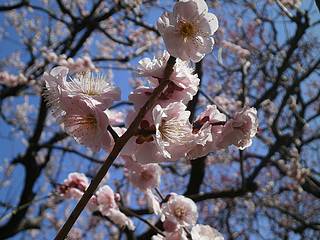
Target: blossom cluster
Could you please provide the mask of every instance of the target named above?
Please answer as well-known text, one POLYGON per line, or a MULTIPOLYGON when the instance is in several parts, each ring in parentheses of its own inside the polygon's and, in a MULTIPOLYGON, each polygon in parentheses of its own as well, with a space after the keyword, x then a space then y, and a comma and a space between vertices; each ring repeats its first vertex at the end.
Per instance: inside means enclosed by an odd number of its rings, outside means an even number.
MULTIPOLYGON (((100 187, 96 193, 96 194, 91 197, 88 203, 88 208, 92 211, 99 211, 102 215, 107 217, 113 222, 121 227, 128 227, 128 229, 133 230, 135 229, 133 222, 124 214, 120 211, 117 202, 121 201, 120 200, 120 195, 114 192, 108 185, 103 185, 105 186, 100 187)), ((89 185, 89 181, 87 177, 81 173, 75 172, 69 174, 67 179, 65 179, 63 184, 58 187, 57 191, 61 197, 65 198, 80 199, 85 191, 89 185)))
POLYGON ((222 46, 227 49, 234 53, 236 55, 241 59, 245 59, 249 57, 250 55, 250 51, 238 45, 228 41, 222 41, 222 46))
POLYGON ((27 82, 27 80, 25 76, 21 74, 17 75, 9 74, 8 72, 4 71, 2 72, 0 72, 0 84, 2 84, 8 87, 14 87, 16 86, 27 82))
MULTIPOLYGON (((50 72, 42 75, 46 85, 45 96, 54 116, 68 134, 72 136, 77 142, 95 151, 102 149, 110 151, 115 143, 114 132, 121 136, 130 125, 155 89, 164 81, 169 80, 168 84, 155 101, 151 110, 146 113, 133 135, 121 150, 120 155, 125 162, 126 175, 131 183, 146 194, 150 208, 164 221, 165 236, 155 236, 154 239, 187 239, 186 228, 194 239, 222 239, 221 235, 215 230, 208 226, 196 225, 198 216, 196 204, 190 199, 176 194, 170 194, 164 202, 153 193, 153 189, 159 186, 160 182, 161 170, 159 163, 169 161, 175 161, 186 158, 192 160, 206 155, 217 150, 225 149, 232 145, 240 149, 244 149, 250 146, 258 128, 257 110, 246 106, 241 109, 237 104, 231 115, 223 113, 216 105, 208 105, 192 123, 190 117, 191 113, 187 107, 188 102, 198 93, 200 80, 189 61, 198 62, 213 49, 214 40, 212 36, 218 28, 218 22, 216 16, 208 11, 206 3, 202 0, 183 0, 174 4, 173 12, 164 13, 158 21, 157 26, 168 51, 164 51, 162 55, 152 58, 145 58, 140 61, 137 70, 138 75, 146 80, 147 86, 139 86, 129 95, 129 99, 133 104, 133 109, 126 114, 124 127, 115 127, 119 122, 119 114, 113 112, 109 109, 115 101, 120 100, 120 92, 106 76, 93 73, 87 70, 92 70, 91 59, 82 59, 79 63, 61 58, 53 53, 45 53, 54 62, 59 62, 61 66, 53 68, 50 72), (176 60, 169 79, 165 79, 168 62, 173 56, 176 60)), ((116 202, 117 198, 110 187, 103 185, 91 199, 89 203, 91 209, 97 209, 116 223, 133 228, 132 222, 118 210, 116 202)), ((84 175, 75 173, 70 175, 60 188, 60 192, 66 197, 80 198, 88 185, 88 181, 84 175)))
POLYGON ((146 194, 146 198, 148 201, 149 208, 156 214, 160 216, 163 223, 164 233, 153 236, 152 240, 188 240, 186 231, 191 231, 192 239, 202 239, 206 237, 209 239, 222 240, 223 238, 219 232, 207 225, 196 225, 198 217, 198 212, 196 204, 189 198, 173 193, 169 194, 164 200, 154 195, 152 189, 156 188, 160 185, 161 167, 157 164, 152 163, 144 165, 137 163, 130 158, 125 158, 125 166, 127 170, 127 175, 130 182, 146 194))
POLYGON ((198 213, 196 204, 189 198, 173 193, 171 193, 161 205, 161 220, 163 221, 164 231, 163 235, 159 234, 152 237, 152 240, 187 240, 189 233, 193 239, 202 239, 223 240, 223 236, 216 230, 208 225, 196 224, 198 217, 198 213))
POLYGON ((96 75, 90 72, 81 72, 72 74, 67 67, 60 66, 51 70, 51 72, 43 74, 43 78, 46 84, 46 90, 45 95, 48 103, 51 107, 53 114, 64 128, 67 133, 74 137, 78 143, 85 145, 94 151, 98 151, 102 148, 109 149, 111 142, 111 137, 107 130, 109 123, 108 113, 107 108, 111 106, 115 100, 119 100, 120 94, 119 89, 115 87, 102 75, 96 75))
POLYGON ((69 58, 65 55, 64 54, 60 55, 58 55, 54 52, 48 49, 44 49, 43 48, 42 53, 47 60, 51 63, 53 63, 58 64, 58 65, 67 67, 70 71, 75 72, 92 71, 96 71, 98 70, 96 66, 94 64, 91 59, 88 55, 75 59, 69 57, 69 58))

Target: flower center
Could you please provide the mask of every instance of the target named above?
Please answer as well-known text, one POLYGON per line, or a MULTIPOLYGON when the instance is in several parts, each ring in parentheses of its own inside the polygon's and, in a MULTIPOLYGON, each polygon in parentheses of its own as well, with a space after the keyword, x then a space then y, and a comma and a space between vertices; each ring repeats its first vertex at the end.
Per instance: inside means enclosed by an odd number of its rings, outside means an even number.
POLYGON ((105 92, 110 88, 110 84, 106 81, 105 76, 101 75, 93 75, 93 73, 89 72, 79 72, 78 74, 77 72, 73 78, 71 77, 73 83, 74 83, 71 87, 73 88, 75 92, 77 92, 90 96, 97 96, 104 93, 105 92))
POLYGON ((158 129, 161 135, 161 138, 169 142, 177 144, 181 144, 188 143, 189 141, 188 136, 190 135, 191 131, 191 130, 186 123, 187 122, 183 119, 179 119, 178 117, 167 120, 162 119, 162 121, 158 129))
POLYGON ((149 172, 149 170, 143 170, 140 174, 141 178, 146 181, 148 181, 152 179, 153 177, 152 173, 149 172))
POLYGON ((191 23, 187 21, 183 20, 182 19, 179 23, 179 30, 181 35, 185 38, 193 37, 195 35, 196 31, 196 30, 195 26, 191 23))
POLYGON ((97 128, 97 120, 94 115, 90 114, 88 115, 83 116, 79 115, 75 115, 68 118, 68 125, 72 125, 71 131, 74 132, 79 132, 79 129, 85 129, 96 130, 97 128))
POLYGON ((174 215, 179 219, 181 219, 185 216, 186 212, 186 211, 183 207, 177 206, 179 207, 176 207, 174 211, 174 215))

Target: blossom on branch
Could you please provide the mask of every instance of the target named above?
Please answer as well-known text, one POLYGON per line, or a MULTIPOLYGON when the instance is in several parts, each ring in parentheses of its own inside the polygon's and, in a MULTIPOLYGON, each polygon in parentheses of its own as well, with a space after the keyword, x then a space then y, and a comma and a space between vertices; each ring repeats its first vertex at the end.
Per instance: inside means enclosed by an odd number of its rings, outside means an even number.
POLYGON ((169 197, 168 201, 162 204, 161 208, 163 216, 162 215, 162 220, 166 221, 170 221, 173 223, 177 224, 177 228, 184 227, 193 226, 196 222, 198 217, 198 213, 196 204, 189 198, 179 195, 172 193, 169 197))
MULTIPOLYGON (((193 96, 197 93, 200 80, 197 75, 193 73, 193 69, 188 66, 186 62, 179 59, 177 59, 175 65, 174 65, 172 74, 170 76, 170 82, 166 89, 164 90, 159 99, 159 104, 163 107, 165 103, 176 102, 180 101, 186 104, 191 100, 193 96)), ((164 51, 161 57, 153 58, 154 59, 145 58, 139 61, 138 72, 140 76, 146 77, 153 87, 157 87, 163 79, 166 65, 170 56, 168 52, 164 51)))
POLYGON ((252 138, 256 135, 258 128, 258 123, 257 112, 255 108, 244 107, 240 112, 237 112, 233 118, 227 121, 222 130, 217 143, 217 148, 225 148, 229 145, 234 145, 238 148, 242 150, 252 145, 252 138))
POLYGON ((60 118, 60 122, 64 128, 65 131, 74 138, 77 142, 90 148, 93 152, 97 152, 102 148, 109 149, 111 142, 111 137, 107 129, 109 122, 107 115, 100 109, 91 104, 91 102, 84 101, 79 97, 72 97, 74 98, 64 97, 61 102, 61 108, 65 111, 65 115, 60 118))
POLYGON ((197 239, 202 240, 222 240, 224 239, 221 233, 220 233, 215 229, 211 227, 208 225, 203 225, 197 224, 192 228, 191 233, 192 239, 197 240, 197 239))
POLYGON ((213 151, 217 150, 216 143, 226 121, 226 115, 220 112, 215 105, 208 105, 205 111, 200 114, 197 118, 193 124, 193 132, 196 136, 196 143, 195 147, 191 149, 188 153, 188 158, 193 159, 198 158, 204 156, 213 151))
POLYGON ((214 43, 214 40, 211 36, 218 30, 218 21, 215 15, 211 13, 208 13, 208 7, 204 0, 182 0, 174 4, 173 12, 166 12, 160 17, 157 23, 157 27, 164 40, 167 49, 170 55, 185 61, 190 60, 194 62, 198 62, 208 53, 212 51, 214 43))
POLYGON ((162 155, 166 158, 170 158, 177 159, 186 155, 186 151, 193 143, 194 138, 192 132, 192 127, 189 121, 190 111, 186 111, 186 106, 179 102, 170 104, 165 108, 163 108, 159 105, 155 106, 152 113, 156 129, 156 142, 158 149, 162 155))
POLYGON ((184 230, 182 229, 180 229, 174 232, 164 232, 165 236, 158 234, 152 237, 152 240, 188 240, 187 236, 184 230))
POLYGON ((123 228, 126 227, 128 227, 129 230, 135 230, 135 226, 131 219, 129 218, 124 214, 117 209, 113 209, 115 208, 111 209, 107 212, 106 216, 110 218, 113 222, 123 228))
POLYGON ((76 96, 80 96, 85 99, 89 100, 92 104, 104 110, 111 106, 113 102, 119 100, 120 96, 120 90, 116 87, 114 87, 110 81, 108 81, 104 75, 100 75, 89 72, 82 72, 74 74, 70 74, 68 68, 59 66, 59 67, 53 68, 49 74, 45 72, 43 78, 45 81, 47 89, 48 89, 47 94, 50 100, 56 102, 62 95, 71 97, 76 96))
POLYGON ((57 118, 68 134, 74 137, 76 141, 88 147, 93 151, 97 151, 101 148, 109 149, 111 142, 110 136, 107 130, 109 123, 107 113, 103 111, 111 106, 114 101, 119 99, 120 93, 116 88, 101 75, 96 77, 89 72, 80 73, 73 75, 69 75, 69 69, 65 67, 57 67, 51 70, 50 74, 44 73, 43 78, 46 84, 46 90, 44 94, 48 104, 52 110, 53 116, 57 118))
POLYGON ((147 191, 148 189, 152 189, 158 187, 160 183, 161 171, 161 167, 157 164, 153 163, 142 165, 138 163, 137 162, 138 168, 134 169, 127 168, 127 175, 129 180, 134 186, 138 188, 142 191, 147 191))
POLYGON ((104 185, 103 187, 99 188, 99 189, 96 194, 97 196, 97 202, 99 205, 99 210, 104 214, 110 210, 111 209, 117 207, 116 201, 115 199, 115 195, 113 191, 108 185, 104 185))
MULTIPOLYGON (((175 161, 186 156, 187 151, 194 143, 194 136, 192 133, 192 126, 189 122, 190 111, 186 111, 186 105, 180 102, 174 102, 163 108, 159 105, 157 105, 153 108, 152 112, 147 114, 140 124, 139 128, 134 137, 129 140, 122 153, 124 155, 128 156, 133 155, 135 160, 142 164, 163 162, 166 161, 175 161)), ((136 112, 132 112, 127 118, 133 118, 136 112)))
POLYGON ((84 192, 89 185, 89 182, 87 178, 84 174, 76 172, 74 172, 69 174, 67 179, 65 179, 63 184, 58 187, 58 190, 59 194, 66 198, 71 198, 80 199, 82 196, 84 192))
POLYGON ((0 84, 9 87, 14 87, 18 85, 26 83, 27 81, 26 77, 22 74, 16 75, 10 74, 6 71, 2 71, 4 72, 0 72, 0 84))
MULTIPOLYGON (((117 204, 120 200, 120 195, 112 190, 107 184, 99 188, 95 195, 91 197, 88 203, 88 207, 90 211, 99 211, 102 215, 107 217, 114 223, 122 227, 129 227, 127 228, 134 231, 135 227, 131 219, 121 212, 117 204)), ((69 174, 67 179, 65 180, 63 184, 58 187, 58 192, 61 196, 65 198, 69 198, 80 199, 85 191, 89 185, 89 182, 86 176, 81 173, 75 172, 69 174)))

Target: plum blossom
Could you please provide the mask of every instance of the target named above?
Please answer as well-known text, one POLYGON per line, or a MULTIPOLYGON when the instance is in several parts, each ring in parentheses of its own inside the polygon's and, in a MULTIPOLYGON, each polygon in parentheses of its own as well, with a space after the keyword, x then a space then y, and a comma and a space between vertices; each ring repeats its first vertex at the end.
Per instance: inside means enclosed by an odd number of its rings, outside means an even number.
POLYGON ((123 227, 127 226, 129 230, 135 230, 135 226, 131 219, 129 218, 124 214, 117 209, 116 209, 113 208, 109 210, 106 215, 108 217, 116 224, 123 228, 123 227))
POLYGON ((162 213, 163 214, 162 219, 164 221, 170 221, 177 224, 178 227, 182 226, 191 226, 195 224, 197 220, 198 216, 197 207, 195 203, 189 198, 185 197, 181 195, 173 194, 173 192, 170 196, 168 201, 164 203, 161 207, 162 213))
POLYGON ((143 165, 137 162, 131 157, 123 156, 123 158, 125 161, 125 171, 129 181, 136 187, 140 189, 145 195, 149 209, 158 215, 159 215, 161 211, 160 208, 159 199, 153 194, 152 189, 153 189, 159 186, 162 169, 158 164, 151 164, 153 163, 143 165))
POLYGON ((192 159, 207 155, 209 153, 217 149, 216 144, 217 140, 220 135, 224 125, 226 121, 226 117, 222 112, 221 114, 215 105, 208 105, 205 111, 200 114, 197 118, 193 125, 193 132, 196 136, 196 143, 195 147, 190 150, 187 155, 189 159, 192 159))
POLYGON ((2 84, 8 87, 14 87, 20 84, 23 84, 27 82, 27 78, 23 75, 22 74, 16 75, 10 74, 6 71, 2 71, 4 72, 0 72, 0 84, 2 84))
POLYGON ((217 143, 217 148, 225 148, 229 145, 233 144, 238 148, 243 150, 248 147, 252 144, 252 139, 256 134, 258 129, 258 125, 257 112, 255 108, 244 107, 240 112, 237 112, 233 118, 227 121, 222 130, 217 143))
MULTIPOLYGON (((105 185, 98 189, 95 195, 91 197, 88 203, 88 209, 91 211, 100 211, 102 215, 109 217, 114 223, 119 225, 123 227, 127 226, 131 231, 135 229, 133 222, 126 216, 120 212, 117 202, 120 201, 120 196, 118 193, 114 193, 112 189, 107 185, 105 185)), ((59 194, 65 198, 71 198, 80 199, 85 191, 89 185, 89 181, 85 175, 81 173, 74 172, 69 174, 67 179, 65 180, 63 184, 58 187, 59 194)))
POLYGON ((212 51, 214 43, 214 40, 211 36, 215 33, 218 28, 218 21, 215 15, 211 13, 208 13, 208 7, 204 0, 182 0, 174 4, 173 12, 166 12, 160 17, 157 23, 157 27, 164 40, 167 49, 170 54, 175 57, 186 61, 191 59, 194 62, 198 62, 208 53, 212 51))
MULTIPOLYGON (((187 236, 184 230, 182 229, 180 229, 174 232, 164 232, 164 235, 166 236, 162 236, 161 234, 159 234, 152 236, 152 240, 188 240, 187 236)), ((197 239, 192 239, 195 240, 197 239)))
MULTIPOLYGON (((191 100, 193 96, 198 92, 198 86, 200 81, 197 74, 193 74, 193 69, 188 66, 186 62, 177 59, 175 64, 173 68, 173 72, 170 76, 171 81, 160 97, 160 105, 165 106, 161 103, 169 102, 180 101, 186 103, 191 100)), ((157 87, 161 81, 164 77, 164 73, 166 65, 170 56, 168 52, 165 50, 161 56, 153 59, 145 58, 139 61, 139 65, 138 70, 139 75, 146 77, 153 87, 157 87)))
POLYGON ((146 200, 147 200, 147 204, 150 210, 156 214, 159 215, 161 214, 160 199, 153 193, 151 189, 147 189, 145 192, 146 200))
POLYGON ((97 68, 92 61, 92 59, 87 55, 80 57, 76 59, 70 58, 63 54, 62 55, 58 55, 53 51, 50 49, 43 48, 42 51, 43 56, 50 62, 62 66, 66 67, 73 73, 88 71, 95 71, 99 70, 97 68))
POLYGON ((90 211, 94 211, 98 210, 98 205, 99 207, 96 195, 93 195, 89 200, 88 205, 87 203, 88 208, 90 211))
POLYGON ((115 195, 113 191, 108 185, 104 185, 103 187, 99 188, 99 189, 96 194, 97 196, 97 202, 99 206, 99 210, 103 213, 101 214, 107 214, 109 210, 113 208, 117 208, 116 200, 115 199, 115 195))
POLYGON ((128 169, 128 178, 131 183, 142 191, 146 191, 147 189, 151 189, 159 186, 160 182, 161 171, 161 167, 158 164, 152 163, 148 164, 143 165, 139 164, 138 168, 134 170, 132 170, 128 169))
POLYGON ((236 55, 241 59, 245 59, 249 57, 250 55, 250 51, 246 49, 245 49, 238 45, 228 41, 222 41, 222 46, 227 49, 228 49, 236 55))
POLYGON ((220 233, 215 229, 207 225, 203 225, 197 224, 192 228, 191 233, 192 239, 197 240, 222 240, 224 239, 221 233, 220 233))
POLYGON ((132 221, 125 215, 121 212, 119 210, 116 201, 119 201, 120 196, 119 195, 114 193, 112 189, 107 185, 105 185, 99 189, 96 194, 97 195, 97 199, 98 209, 100 210, 101 214, 108 217, 116 224, 117 224, 122 227, 127 226, 129 230, 133 230, 136 228, 135 227, 132 221))
POLYGON ((115 87, 102 75, 96 75, 90 72, 82 72, 71 75, 70 76, 68 68, 59 66, 52 69, 50 74, 44 72, 43 78, 46 84, 47 89, 46 96, 50 105, 53 105, 57 108, 59 108, 60 97, 67 96, 71 97, 76 96, 80 96, 85 99, 90 101, 94 105, 104 110, 112 105, 113 101, 119 100, 120 94, 119 89, 115 87))
POLYGON ((214 102, 223 109, 228 112, 228 113, 233 115, 236 112, 241 110, 242 109, 241 106, 242 102, 238 100, 236 100, 229 96, 220 95, 214 97, 214 102))
MULTIPOLYGON (((186 156, 187 150, 189 148, 194 144, 194 136, 192 133, 192 126, 189 122, 190 111, 186 111, 186 106, 180 102, 173 102, 163 109, 160 105, 156 105, 151 113, 147 114, 141 122, 139 127, 134 137, 130 139, 121 154, 128 156, 133 155, 135 160, 142 164, 163 162, 164 161, 175 161, 186 156)), ((127 125, 135 115, 135 112, 130 112, 127 117, 127 125)))
POLYGON ((102 111, 98 108, 91 104, 91 102, 82 101, 80 95, 72 98, 66 97, 61 99, 61 107, 66 113, 59 119, 65 131, 75 139, 79 143, 86 146, 95 152, 99 151, 102 148, 109 149, 111 142, 111 137, 107 129, 109 122, 107 115, 102 111))
POLYGON ((84 192, 89 185, 89 182, 87 178, 84 174, 76 172, 74 172, 69 174, 67 179, 65 179, 63 184, 58 187, 58 190, 59 194, 66 198, 70 198, 79 199, 81 198, 84 192))
POLYGON ((88 147, 93 151, 97 151, 103 148, 109 148, 111 141, 110 136, 107 130, 109 123, 108 117, 103 110, 110 106, 114 100, 118 99, 119 93, 117 89, 115 88, 102 77, 95 77, 89 73, 77 74, 72 77, 69 75, 69 69, 65 67, 57 67, 51 70, 50 74, 44 72, 43 79, 45 80, 47 89, 44 95, 49 106, 51 107, 53 115, 62 125, 67 133, 75 138, 77 142, 88 147))
POLYGON ((186 111, 186 106, 179 102, 169 104, 166 108, 163 108, 159 105, 155 106, 152 113, 156 129, 156 142, 158 149, 162 155, 166 158, 171 158, 178 159, 178 158, 186 155, 186 151, 193 143, 194 138, 193 137, 191 124, 189 122, 190 111, 186 111))

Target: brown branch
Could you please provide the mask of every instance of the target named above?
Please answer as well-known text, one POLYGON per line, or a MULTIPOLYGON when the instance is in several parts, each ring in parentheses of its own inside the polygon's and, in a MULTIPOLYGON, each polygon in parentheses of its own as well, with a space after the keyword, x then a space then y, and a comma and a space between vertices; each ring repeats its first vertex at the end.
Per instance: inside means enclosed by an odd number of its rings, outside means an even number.
POLYGON ((28 0, 23 0, 21 2, 11 5, 4 6, 6 5, 4 5, 0 6, 0 12, 3 11, 9 11, 14 10, 20 8, 24 6, 27 6, 29 2, 28 0))

